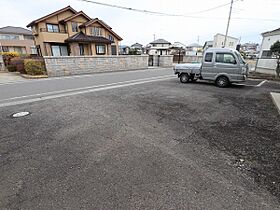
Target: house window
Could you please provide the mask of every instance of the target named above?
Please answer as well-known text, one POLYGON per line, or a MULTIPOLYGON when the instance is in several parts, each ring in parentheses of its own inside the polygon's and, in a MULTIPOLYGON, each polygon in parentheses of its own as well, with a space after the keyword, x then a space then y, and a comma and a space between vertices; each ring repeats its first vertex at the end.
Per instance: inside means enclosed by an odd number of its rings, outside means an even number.
POLYGON ((104 55, 106 51, 105 46, 106 45, 96 45, 96 54, 103 55, 104 55))
POLYGON ((224 53, 216 53, 216 62, 219 63, 235 64, 236 64, 236 60, 235 58, 232 54, 224 53))
POLYGON ((114 41, 114 37, 111 35, 110 34, 108 38, 110 39, 108 40, 114 41))
POLYGON ((92 28, 91 29, 91 35, 94 36, 102 36, 102 28, 100 27, 94 27, 92 28))
POLYGON ((9 48, 6 46, 2 46, 2 52, 9 52, 9 48))
POLYGON ((59 26, 56 24, 47 24, 47 31, 50 32, 59 33, 59 26))
POLYGON ((55 56, 68 56, 68 51, 67 46, 63 45, 52 45, 51 47, 52 51, 52 55, 55 56))
POLYGON ((19 40, 20 39, 19 35, 7 34, 0 34, 0 40, 19 40))
POLYGON ((84 54, 84 45, 83 44, 79 44, 79 53, 82 57, 84 54))
POLYGON ((212 62, 213 54, 214 53, 206 53, 205 58, 205 62, 212 62))
POLYGON ((76 22, 72 22, 72 32, 78 32, 78 23, 76 22))
POLYGON ((261 57, 262 58, 271 58, 272 56, 272 52, 269 50, 263 50, 261 57))
POLYGON ((37 54, 37 50, 36 46, 32 46, 30 47, 31 51, 31 54, 37 54))

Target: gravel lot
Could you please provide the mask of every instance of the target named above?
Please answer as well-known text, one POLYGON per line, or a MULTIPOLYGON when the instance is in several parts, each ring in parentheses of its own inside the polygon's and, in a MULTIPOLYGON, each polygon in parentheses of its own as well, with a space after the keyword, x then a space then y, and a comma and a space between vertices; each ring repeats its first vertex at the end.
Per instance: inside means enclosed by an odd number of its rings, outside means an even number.
MULTIPOLYGON (((280 117, 269 95, 271 91, 280 92, 280 83, 268 82, 260 87, 236 86, 222 89, 208 83, 182 84, 176 79, 111 90, 73 96, 17 106, 0 108, 0 172, 1 176, 0 209, 279 209, 280 193, 280 117), (9 117, 12 113, 25 110, 33 113, 23 118, 13 119, 9 117)), ((252 85, 259 83, 252 81, 252 85)))

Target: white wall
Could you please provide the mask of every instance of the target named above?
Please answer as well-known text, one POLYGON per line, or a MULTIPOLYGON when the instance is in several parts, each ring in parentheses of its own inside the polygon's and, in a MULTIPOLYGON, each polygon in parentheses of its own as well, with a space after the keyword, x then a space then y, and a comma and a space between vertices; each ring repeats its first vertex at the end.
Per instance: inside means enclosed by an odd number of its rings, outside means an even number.
POLYGON ((280 40, 280 34, 279 34, 277 35, 276 35, 264 37, 262 43, 260 52, 260 56, 262 55, 262 51, 265 50, 270 50, 271 45, 273 45, 276 41, 280 40))
MULTIPOLYGON (((225 36, 220 34, 218 34, 214 36, 213 47, 216 48, 222 48, 224 46, 225 36)), ((237 45, 238 45, 239 41, 237 38, 227 37, 227 40, 225 48, 227 48, 236 49, 237 45)))
POLYGON ((262 44, 260 48, 259 59, 257 65, 257 71, 263 73, 270 73, 275 74, 275 70, 277 65, 277 63, 276 59, 269 59, 261 58, 264 50, 270 50, 271 45, 273 45, 276 41, 280 40, 280 32, 279 34, 268 36, 263 37, 263 39, 262 44))

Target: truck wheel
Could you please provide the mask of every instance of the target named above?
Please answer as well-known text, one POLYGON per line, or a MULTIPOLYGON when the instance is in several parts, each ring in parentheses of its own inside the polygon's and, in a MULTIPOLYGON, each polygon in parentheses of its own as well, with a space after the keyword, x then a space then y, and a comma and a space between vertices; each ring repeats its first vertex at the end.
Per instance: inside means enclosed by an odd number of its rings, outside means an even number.
POLYGON ((189 81, 189 75, 187 74, 181 74, 180 77, 180 82, 183 83, 188 83, 189 81))
POLYGON ((219 76, 216 80, 215 82, 218 87, 227 87, 229 84, 230 83, 228 78, 225 76, 219 76))

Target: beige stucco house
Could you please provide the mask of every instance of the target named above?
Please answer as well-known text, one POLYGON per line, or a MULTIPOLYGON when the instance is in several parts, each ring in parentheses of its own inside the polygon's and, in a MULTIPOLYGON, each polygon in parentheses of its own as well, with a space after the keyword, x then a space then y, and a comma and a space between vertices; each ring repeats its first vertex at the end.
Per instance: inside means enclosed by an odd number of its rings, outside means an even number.
POLYGON ((83 12, 82 11, 78 12, 70 6, 64 8, 38 19, 31 22, 27 27, 31 27, 35 40, 37 50, 39 55, 46 56, 65 56, 72 55, 70 56, 89 55, 118 55, 118 50, 119 43, 122 39, 119 35, 114 32, 110 26, 98 18, 92 19, 83 12))

